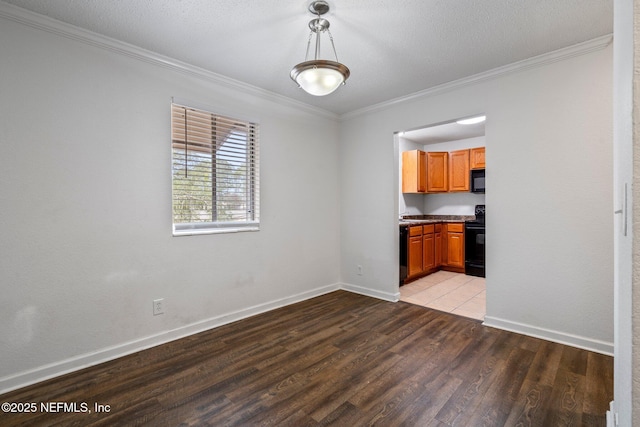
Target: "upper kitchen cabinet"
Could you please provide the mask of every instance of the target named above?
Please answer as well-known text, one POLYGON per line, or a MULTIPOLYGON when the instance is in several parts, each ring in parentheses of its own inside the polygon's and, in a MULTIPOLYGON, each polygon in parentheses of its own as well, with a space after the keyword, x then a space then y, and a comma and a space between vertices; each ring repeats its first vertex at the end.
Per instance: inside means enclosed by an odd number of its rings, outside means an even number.
POLYGON ((470 189, 469 177, 470 165, 470 150, 468 149, 449 152, 449 192, 468 192, 470 189))
POLYGON ((402 193, 425 193, 427 190, 427 167, 426 152, 419 150, 414 150, 410 151, 406 151, 402 153, 402 193))
POLYGON ((431 193, 436 192, 448 192, 448 152, 427 152, 427 192, 431 193))
POLYGON ((477 169, 485 169, 485 147, 479 147, 470 149, 470 167, 472 170, 477 169))

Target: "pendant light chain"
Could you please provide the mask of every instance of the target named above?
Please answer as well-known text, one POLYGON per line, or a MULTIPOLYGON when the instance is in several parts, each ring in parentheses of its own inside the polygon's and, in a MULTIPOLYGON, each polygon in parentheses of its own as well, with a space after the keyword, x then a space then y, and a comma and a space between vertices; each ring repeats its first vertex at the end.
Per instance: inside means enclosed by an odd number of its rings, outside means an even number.
POLYGON ((339 62, 337 55, 337 53, 335 47, 333 38, 331 33, 329 29, 327 28, 326 30, 329 36, 334 53, 334 55, 337 63, 338 62, 339 62))
POLYGON ((320 25, 321 15, 318 11, 317 16, 317 22, 315 31, 316 35, 316 40, 315 53, 314 60, 318 60, 320 53, 321 34, 324 30, 325 28, 320 25))
POLYGON ((310 31, 308 40, 306 52, 305 57, 305 61, 309 60, 308 59, 308 56, 310 47, 311 39, 312 39, 313 31, 310 31))

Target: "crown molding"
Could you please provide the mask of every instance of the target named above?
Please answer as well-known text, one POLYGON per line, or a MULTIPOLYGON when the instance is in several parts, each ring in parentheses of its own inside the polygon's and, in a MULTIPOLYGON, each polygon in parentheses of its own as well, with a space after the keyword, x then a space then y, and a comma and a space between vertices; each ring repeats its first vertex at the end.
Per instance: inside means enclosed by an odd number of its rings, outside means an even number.
POLYGON ((425 98, 517 72, 546 65, 602 49, 611 44, 614 35, 610 34, 500 67, 468 77, 449 82, 405 96, 389 100, 340 115, 213 72, 136 46, 92 32, 4 2, 0 0, 0 17, 34 28, 126 56, 235 90, 315 115, 335 120, 345 120, 369 113, 383 110, 408 101, 425 98))
POLYGON ((229 88, 270 101, 309 113, 315 116, 322 116, 336 121, 340 115, 240 81, 207 70, 115 39, 89 31, 37 13, 0 1, 0 17, 15 22, 40 30, 125 56, 144 62, 207 81, 224 87, 229 88))
POLYGON ((481 82, 494 79, 525 70, 539 67, 606 48, 612 43, 613 33, 600 37, 533 57, 467 77, 449 82, 405 96, 389 100, 340 115, 340 120, 345 120, 373 112, 380 111, 405 102, 422 98, 426 98, 481 82))

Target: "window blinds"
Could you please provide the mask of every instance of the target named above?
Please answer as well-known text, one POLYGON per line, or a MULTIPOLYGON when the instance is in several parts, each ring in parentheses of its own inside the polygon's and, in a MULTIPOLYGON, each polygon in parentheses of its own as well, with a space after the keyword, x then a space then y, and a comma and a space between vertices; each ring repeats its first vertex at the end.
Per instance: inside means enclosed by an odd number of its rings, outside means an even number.
POLYGON ((257 124, 242 121, 174 103, 172 107, 172 193, 174 233, 187 230, 257 228, 259 221, 259 151, 258 147, 259 129, 257 124))

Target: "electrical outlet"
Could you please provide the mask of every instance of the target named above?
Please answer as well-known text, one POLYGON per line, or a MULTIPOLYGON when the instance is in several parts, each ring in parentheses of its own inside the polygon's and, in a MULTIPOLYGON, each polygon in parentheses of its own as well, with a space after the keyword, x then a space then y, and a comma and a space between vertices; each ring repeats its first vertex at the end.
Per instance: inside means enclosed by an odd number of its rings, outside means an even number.
POLYGON ((160 299, 153 300, 153 315, 159 315, 164 313, 164 298, 160 298, 160 299))
POLYGON ((363 275, 363 269, 361 265, 357 265, 357 274, 359 275, 363 275))

